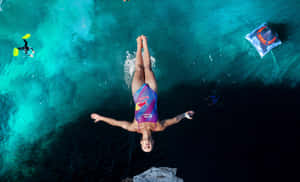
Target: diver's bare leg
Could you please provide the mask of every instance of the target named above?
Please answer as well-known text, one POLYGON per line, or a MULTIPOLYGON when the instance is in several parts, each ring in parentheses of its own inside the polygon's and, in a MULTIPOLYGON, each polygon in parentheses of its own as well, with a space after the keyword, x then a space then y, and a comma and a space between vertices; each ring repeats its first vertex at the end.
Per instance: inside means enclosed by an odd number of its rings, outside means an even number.
POLYGON ((132 95, 134 95, 137 90, 145 83, 144 70, 143 62, 142 57, 142 41, 141 37, 138 37, 137 40, 137 50, 136 54, 135 71, 134 76, 132 82, 132 95))
POLYGON ((25 47, 29 46, 28 45, 28 42, 24 39, 23 40, 25 44, 24 48, 25 47))
POLYGON ((144 60, 143 58, 144 63, 145 77, 145 81, 150 87, 151 88, 156 92, 157 92, 157 85, 154 73, 153 72, 151 67, 151 63, 150 56, 147 43, 147 39, 143 34, 142 36, 144 52, 144 60))

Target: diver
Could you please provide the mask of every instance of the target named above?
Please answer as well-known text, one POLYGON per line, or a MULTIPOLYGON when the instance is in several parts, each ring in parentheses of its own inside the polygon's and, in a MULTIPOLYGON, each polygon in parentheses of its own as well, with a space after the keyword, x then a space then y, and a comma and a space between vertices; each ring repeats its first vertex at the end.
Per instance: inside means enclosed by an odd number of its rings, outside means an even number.
POLYGON ((19 50, 24 50, 25 54, 33 58, 33 56, 35 52, 33 48, 29 47, 28 48, 28 43, 26 39, 23 39, 25 43, 26 44, 22 47, 16 48, 19 50), (31 48, 32 52, 31 54, 28 54, 28 53, 31 48))
POLYGON ((26 44, 22 47, 14 48, 14 56, 18 56, 19 54, 19 50, 24 50, 25 54, 28 55, 28 56, 33 58, 34 53, 35 53, 32 47, 28 47, 28 43, 26 39, 30 37, 30 34, 26 35, 23 37, 23 39, 25 43, 26 44), (27 53, 31 50, 31 54, 27 53))
POLYGON ((213 96, 208 96, 205 100, 209 101, 208 106, 212 106, 218 104, 218 102, 220 98, 219 96, 211 95, 213 96))
POLYGON ((214 89, 212 90, 210 95, 204 98, 205 101, 208 102, 208 106, 216 106, 223 105, 222 100, 223 100, 221 96, 217 95, 217 91, 218 90, 214 89))
POLYGON ((128 131, 132 132, 136 132, 142 134, 142 137, 140 141, 141 147, 144 152, 151 152, 154 145, 154 141, 151 135, 152 132, 156 132, 163 131, 168 127, 175 124, 180 122, 182 119, 186 118, 191 120, 193 115, 194 115, 194 111, 188 111, 184 113, 180 114, 173 118, 167 119, 160 121, 158 120, 157 103, 157 85, 155 77, 151 67, 150 57, 147 43, 147 39, 144 35, 137 37, 137 47, 135 67, 135 71, 131 87, 133 88, 131 89, 135 105, 135 116, 132 122, 115 120, 115 119, 99 115, 95 113, 91 114, 91 118, 96 122, 103 121, 111 125, 120 127, 128 131), (142 47, 144 50, 144 56, 142 56, 142 47))

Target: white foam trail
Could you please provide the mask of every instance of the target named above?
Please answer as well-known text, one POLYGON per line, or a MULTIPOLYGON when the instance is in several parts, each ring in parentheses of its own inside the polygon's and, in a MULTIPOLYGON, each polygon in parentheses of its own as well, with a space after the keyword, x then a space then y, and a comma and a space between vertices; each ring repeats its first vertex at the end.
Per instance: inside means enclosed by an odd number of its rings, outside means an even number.
POLYGON ((211 55, 209 53, 209 58, 210 62, 213 62, 213 59, 211 55))
POLYGON ((277 60, 275 56, 272 51, 272 50, 270 51, 273 59, 272 73, 271 82, 276 81, 278 81, 280 70, 280 68, 277 62, 277 60))
MULTIPOLYGON (((132 54, 128 51, 126 51, 126 59, 124 65, 124 79, 128 88, 130 88, 131 82, 135 69, 136 52, 133 52, 132 54)), ((156 60, 154 57, 150 56, 151 64, 152 68, 155 68, 155 64, 156 60)))
POLYGON ((3 9, 5 5, 6 1, 4 0, 0 0, 0 12, 4 10, 3 9))

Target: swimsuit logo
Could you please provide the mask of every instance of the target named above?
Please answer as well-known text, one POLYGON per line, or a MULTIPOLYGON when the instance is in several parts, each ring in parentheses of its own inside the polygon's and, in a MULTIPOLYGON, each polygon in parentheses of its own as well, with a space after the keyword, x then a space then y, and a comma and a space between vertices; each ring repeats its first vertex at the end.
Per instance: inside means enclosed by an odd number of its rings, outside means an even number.
POLYGON ((138 104, 139 107, 143 107, 146 103, 146 101, 139 103, 138 104))
POLYGON ((145 100, 149 99, 149 96, 146 96, 138 98, 138 102, 147 101, 145 100))
POLYGON ((140 110, 141 109, 137 103, 136 106, 136 111, 140 110))
POLYGON ((136 111, 140 110, 146 103, 146 101, 145 101, 141 103, 137 103, 136 106, 136 111))
POLYGON ((143 114, 144 118, 151 118, 152 116, 152 114, 144 114, 144 116, 143 114))
POLYGON ((136 104, 136 111, 140 110, 144 105, 148 105, 147 104, 146 100, 149 99, 149 96, 143 96, 145 97, 141 97, 139 98, 137 103, 136 104))

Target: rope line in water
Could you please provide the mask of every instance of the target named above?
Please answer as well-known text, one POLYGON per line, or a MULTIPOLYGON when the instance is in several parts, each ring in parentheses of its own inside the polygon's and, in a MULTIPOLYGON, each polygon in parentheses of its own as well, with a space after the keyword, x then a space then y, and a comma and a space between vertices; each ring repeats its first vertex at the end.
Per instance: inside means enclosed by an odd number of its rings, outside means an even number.
POLYGON ((271 53, 273 60, 272 72, 271 81, 272 82, 275 80, 277 80, 279 75, 280 70, 279 66, 277 62, 277 60, 273 52, 271 50, 271 53))

